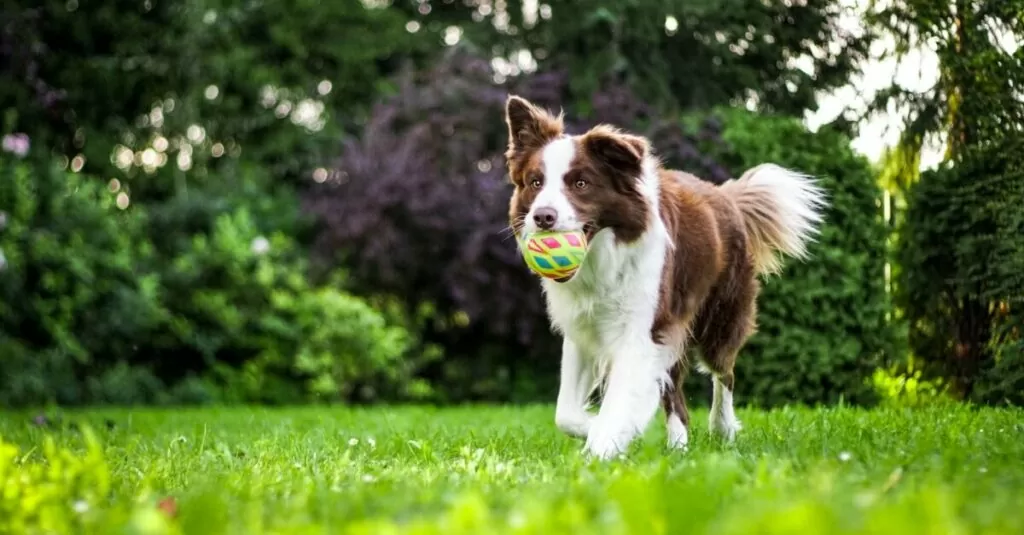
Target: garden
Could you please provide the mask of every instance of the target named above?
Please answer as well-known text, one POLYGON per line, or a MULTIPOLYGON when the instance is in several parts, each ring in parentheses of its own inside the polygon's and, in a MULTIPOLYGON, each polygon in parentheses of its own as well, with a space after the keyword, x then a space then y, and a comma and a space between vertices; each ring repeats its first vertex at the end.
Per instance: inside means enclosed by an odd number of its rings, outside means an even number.
POLYGON ((911 0, 887 3, 830 0, 658 2, 475 0, 88 2, 45 0, 0 6, 0 524, 0 533, 551 533, 577 529, 598 533, 1015 533, 1024 531, 1024 464, 1024 208, 1024 3, 911 0), (693 372, 683 384, 694 419, 687 451, 670 450, 660 415, 623 459, 594 463, 554 422, 562 340, 550 327, 538 278, 526 268, 508 232, 505 102, 511 93, 563 114, 571 133, 608 123, 646 137, 665 164, 718 185, 765 161, 817 176, 830 198, 822 229, 806 260, 787 261, 781 274, 762 278, 756 333, 739 353, 735 400, 743 429, 734 444, 707 433, 710 380, 693 372))

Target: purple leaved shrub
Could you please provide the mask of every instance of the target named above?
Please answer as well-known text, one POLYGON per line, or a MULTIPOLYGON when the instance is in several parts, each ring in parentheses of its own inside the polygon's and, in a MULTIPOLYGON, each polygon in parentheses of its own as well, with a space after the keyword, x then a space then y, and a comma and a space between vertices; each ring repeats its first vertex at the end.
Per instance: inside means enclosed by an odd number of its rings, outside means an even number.
MULTIPOLYGON (((419 372, 432 383, 439 400, 519 400, 550 399, 556 384, 560 344, 547 325, 539 283, 522 262, 507 223, 508 204, 512 189, 508 181, 503 154, 507 138, 503 109, 509 93, 519 94, 554 111, 564 110, 568 132, 579 132, 604 121, 649 136, 660 155, 669 164, 690 170, 716 182, 728 177, 724 169, 698 151, 696 137, 687 134, 678 119, 663 116, 634 95, 625 84, 609 83, 599 91, 578 100, 590 110, 585 117, 572 100, 565 71, 529 73, 502 84, 495 83, 489 61, 456 47, 426 70, 404 73, 397 81, 397 91, 378 102, 360 134, 342 140, 341 154, 330 170, 313 173, 314 185, 305 193, 304 206, 320 220, 315 248, 318 257, 346 269, 353 292, 365 295, 386 295, 400 300, 409 316, 421 319, 425 304, 431 313, 419 328, 423 342, 443 348, 445 357, 419 372)), ((697 134, 703 144, 718 137, 717 125, 705 123, 697 134)))

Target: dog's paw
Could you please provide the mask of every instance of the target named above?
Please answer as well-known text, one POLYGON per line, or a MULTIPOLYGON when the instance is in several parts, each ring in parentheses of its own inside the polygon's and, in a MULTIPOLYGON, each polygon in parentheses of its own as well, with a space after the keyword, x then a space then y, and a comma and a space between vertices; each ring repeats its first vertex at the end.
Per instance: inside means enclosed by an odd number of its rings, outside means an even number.
POLYGON ((737 434, 742 430, 742 424, 734 417, 724 417, 719 414, 717 418, 713 413, 709 423, 709 428, 711 432, 729 443, 734 443, 737 434))
POLYGON ((625 452, 629 445, 630 441, 628 437, 609 433, 594 426, 588 436, 584 449, 584 454, 589 458, 603 461, 618 457, 624 456, 625 452))
POLYGON ((571 436, 579 438, 587 438, 589 433, 594 415, 585 412, 568 414, 556 412, 555 421, 556 427, 563 432, 571 436))
POLYGON ((620 448, 613 445, 586 444, 581 453, 586 460, 594 462, 603 462, 615 459, 624 460, 627 454, 620 448))
POLYGON ((684 452, 688 450, 688 443, 689 435, 687 427, 681 421, 678 416, 672 415, 667 424, 667 439, 669 448, 680 450, 684 452))

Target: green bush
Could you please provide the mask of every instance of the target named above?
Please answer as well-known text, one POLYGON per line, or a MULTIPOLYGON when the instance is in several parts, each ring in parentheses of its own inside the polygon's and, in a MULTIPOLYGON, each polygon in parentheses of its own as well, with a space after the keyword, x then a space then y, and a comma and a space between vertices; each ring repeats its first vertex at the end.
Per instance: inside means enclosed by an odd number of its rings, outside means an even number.
MULTIPOLYGON (((231 401, 284 402, 357 399, 424 394, 427 385, 410 379, 419 360, 408 357, 409 335, 397 315, 376 310, 369 302, 342 291, 336 273, 329 285, 311 283, 304 255, 293 237, 299 227, 298 206, 293 197, 264 204, 259 193, 242 188, 232 196, 223 192, 209 196, 193 188, 194 203, 176 197, 150 211, 135 203, 123 210, 116 205, 117 194, 94 178, 25 160, 0 159, 0 211, 3 215, 0 244, 5 259, 0 272, 0 404, 9 405, 108 403, 114 404, 231 401)), ((247 184, 258 183, 261 176, 248 176, 247 184)))
POLYGON ((881 405, 893 407, 921 407, 939 405, 955 402, 953 397, 949 395, 948 387, 942 379, 927 379, 921 370, 910 367, 906 370, 904 365, 899 364, 886 368, 876 369, 871 379, 881 405))
POLYGON ((317 399, 344 399, 354 396, 373 396, 371 389, 358 389, 378 381, 400 384, 407 382, 406 350, 410 342, 408 333, 364 301, 331 286, 313 287, 309 282, 305 263, 293 240, 281 232, 263 237, 248 210, 243 207, 217 217, 211 234, 194 236, 190 247, 174 259, 164 275, 167 307, 171 311, 173 336, 154 352, 179 355, 165 375, 214 368, 228 387, 226 395, 234 401, 295 402, 317 399), (181 352, 185 348, 195 359, 181 359, 181 352))
POLYGON ((0 247, 6 259, 0 271, 0 403, 80 402, 88 396, 79 377, 86 373, 100 375, 117 360, 134 361, 136 345, 158 329, 165 317, 157 299, 159 278, 140 269, 153 252, 144 235, 145 214, 139 209, 121 210, 115 205, 115 196, 96 180, 49 165, 36 166, 0 155, 0 210, 6 223, 0 231, 0 247))
MULTIPOLYGON (((882 218, 881 193, 868 162, 854 153, 846 136, 826 129, 812 134, 797 119, 756 115, 740 110, 720 111, 726 148, 709 144, 709 150, 737 176, 758 163, 772 162, 817 176, 828 193, 830 204, 820 236, 810 248, 810 258, 804 262, 789 260, 780 276, 764 278, 758 306, 758 331, 740 352, 736 370, 737 402, 762 406, 773 406, 790 403, 869 403, 877 400, 869 378, 894 347, 894 329, 886 320, 888 305, 884 276, 887 231, 882 218)), ((707 378, 690 375, 688 392, 707 399, 707 378)))
POLYGON ((1024 141, 1014 140, 966 149, 958 159, 923 174, 907 196, 908 207, 900 233, 898 252, 903 274, 898 281, 898 302, 908 318, 911 349, 930 376, 948 378, 956 395, 984 403, 1024 404, 1024 339, 1020 336, 1024 325, 1024 250, 1021 239, 1024 223, 1024 141))
POLYGON ((1024 406, 1024 345, 1019 334, 1022 328, 1022 322, 1019 315, 1016 319, 1016 326, 1013 331, 1015 339, 1013 342, 1000 344, 993 353, 992 361, 981 370, 978 376, 970 399, 987 404, 1001 404, 1015 406, 1024 406))

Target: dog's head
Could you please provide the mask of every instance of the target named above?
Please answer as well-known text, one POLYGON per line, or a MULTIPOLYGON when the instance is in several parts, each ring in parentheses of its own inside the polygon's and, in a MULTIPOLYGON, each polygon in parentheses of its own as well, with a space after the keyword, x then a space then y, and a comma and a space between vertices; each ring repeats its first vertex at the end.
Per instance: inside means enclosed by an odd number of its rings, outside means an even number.
POLYGON ((508 148, 505 154, 511 181, 514 186, 509 215, 511 224, 518 234, 543 230, 584 230, 589 240, 602 229, 611 229, 620 241, 633 241, 643 233, 648 221, 648 203, 643 194, 640 181, 650 149, 646 140, 605 125, 595 127, 580 135, 570 135, 564 132, 562 116, 555 116, 520 97, 510 96, 506 104, 506 120, 509 132, 508 148))

